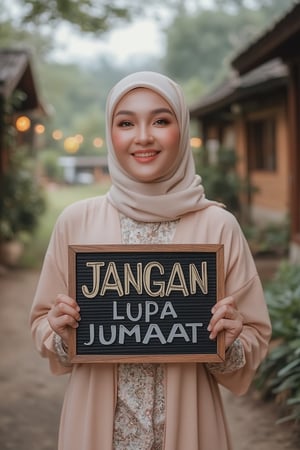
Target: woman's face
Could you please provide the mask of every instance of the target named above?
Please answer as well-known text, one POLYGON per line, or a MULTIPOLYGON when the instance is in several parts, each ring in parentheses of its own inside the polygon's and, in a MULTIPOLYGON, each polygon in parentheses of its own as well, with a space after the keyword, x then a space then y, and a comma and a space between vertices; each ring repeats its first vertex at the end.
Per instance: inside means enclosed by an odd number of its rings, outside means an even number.
POLYGON ((152 182, 164 177, 169 171, 178 155, 179 150, 180 132, 177 120, 172 109, 165 99, 155 92, 146 88, 136 88, 125 95, 119 102, 114 111, 112 125, 112 141, 117 159, 125 171, 133 178, 141 182, 152 182))

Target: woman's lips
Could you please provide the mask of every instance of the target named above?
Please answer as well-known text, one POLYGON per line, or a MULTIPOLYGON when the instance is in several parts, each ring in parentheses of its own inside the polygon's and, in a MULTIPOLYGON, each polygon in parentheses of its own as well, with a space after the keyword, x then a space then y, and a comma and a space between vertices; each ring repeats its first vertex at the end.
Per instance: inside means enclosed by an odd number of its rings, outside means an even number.
POLYGON ((151 161, 157 157, 157 156, 160 152, 157 150, 145 150, 141 151, 137 151, 132 153, 132 156, 137 160, 140 162, 147 162, 151 161))

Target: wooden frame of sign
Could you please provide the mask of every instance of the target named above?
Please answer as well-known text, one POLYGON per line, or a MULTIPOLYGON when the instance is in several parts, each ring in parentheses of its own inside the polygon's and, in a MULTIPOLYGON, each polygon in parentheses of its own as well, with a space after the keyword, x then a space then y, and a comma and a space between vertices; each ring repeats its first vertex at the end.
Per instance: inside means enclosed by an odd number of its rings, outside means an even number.
POLYGON ((71 361, 81 363, 134 363, 151 362, 155 363, 174 362, 222 362, 225 357, 224 333, 219 333, 217 339, 211 341, 207 329, 211 316, 211 309, 216 302, 224 297, 224 267, 223 245, 214 244, 208 245, 161 244, 153 245, 69 245, 69 295, 76 300, 80 307, 81 318, 78 328, 74 329, 70 347, 71 361))

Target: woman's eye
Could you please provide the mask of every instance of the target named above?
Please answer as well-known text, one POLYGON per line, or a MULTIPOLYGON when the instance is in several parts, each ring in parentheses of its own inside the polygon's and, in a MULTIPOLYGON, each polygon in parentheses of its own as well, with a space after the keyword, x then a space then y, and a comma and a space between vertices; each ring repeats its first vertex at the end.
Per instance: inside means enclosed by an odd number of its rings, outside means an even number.
POLYGON ((169 120, 162 118, 161 119, 157 119, 155 122, 155 124, 160 125, 167 125, 169 124, 169 120))
POLYGON ((132 126, 132 122, 124 120, 122 121, 117 125, 120 127, 128 127, 132 126))

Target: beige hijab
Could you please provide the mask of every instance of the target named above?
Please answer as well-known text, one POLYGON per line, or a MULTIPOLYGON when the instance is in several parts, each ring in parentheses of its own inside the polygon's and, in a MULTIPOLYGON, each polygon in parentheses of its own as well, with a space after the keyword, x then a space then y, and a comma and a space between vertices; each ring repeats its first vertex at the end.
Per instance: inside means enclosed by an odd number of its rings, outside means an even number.
POLYGON ((204 208, 213 203, 205 198, 204 189, 201 183, 201 177, 195 173, 195 164, 190 146, 189 123, 189 113, 182 90, 176 83, 164 75, 153 72, 138 72, 125 77, 114 86, 108 95, 106 107, 106 140, 108 151, 108 162, 112 185, 108 193, 108 198, 112 205, 125 215, 138 221, 145 222, 157 222, 174 220, 183 216, 184 214, 204 208), (112 121, 115 108, 122 97, 130 91, 139 87, 148 88, 159 94, 168 102, 175 114, 180 128, 180 150, 167 175, 151 183, 140 182, 130 176, 119 163, 114 150, 111 137, 112 121))

